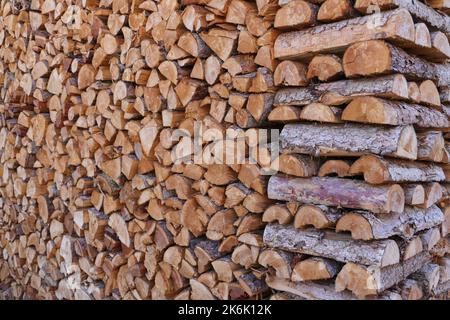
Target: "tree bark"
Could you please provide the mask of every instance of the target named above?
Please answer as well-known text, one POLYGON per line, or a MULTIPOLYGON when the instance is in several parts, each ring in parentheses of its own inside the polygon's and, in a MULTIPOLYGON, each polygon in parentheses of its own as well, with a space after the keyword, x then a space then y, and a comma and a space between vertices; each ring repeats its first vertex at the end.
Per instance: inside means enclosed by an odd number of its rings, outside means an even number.
POLYGON ((352 262, 367 265, 385 266, 398 263, 400 258, 399 248, 395 241, 391 240, 375 240, 369 243, 352 239, 350 236, 336 233, 329 231, 320 231, 312 229, 308 230, 302 230, 296 229, 292 226, 283 226, 275 224, 268 224, 265 229, 264 234, 264 243, 268 246, 278 249, 293 252, 319 256, 336 260, 342 262, 352 262))

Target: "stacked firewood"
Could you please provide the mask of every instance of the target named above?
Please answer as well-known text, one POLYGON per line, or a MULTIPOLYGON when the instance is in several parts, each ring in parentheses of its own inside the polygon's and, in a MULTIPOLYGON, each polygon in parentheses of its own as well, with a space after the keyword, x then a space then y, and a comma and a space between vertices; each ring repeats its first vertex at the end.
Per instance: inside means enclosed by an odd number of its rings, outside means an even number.
POLYGON ((218 132, 239 140, 244 144, 242 158, 246 159, 258 143, 256 127, 266 119, 272 105, 275 88, 272 75, 274 70, 273 45, 278 32, 273 26, 277 4, 271 1, 247 2, 239 0, 227 1, 91 1, 1 1, 2 18, 0 22, 1 114, 0 245, 3 253, 0 259, 0 280, 4 298, 83 299, 231 299, 259 297, 269 291, 257 262, 262 242, 262 214, 272 202, 266 195, 267 179, 257 161, 245 163, 209 161, 225 153, 224 144, 213 135, 218 132), (193 137, 198 124, 202 133, 202 161, 193 162, 193 137))
POLYGON ((268 197, 279 202, 265 210, 263 221, 268 222, 263 237, 264 244, 269 247, 260 254, 259 263, 274 270, 266 277, 269 287, 284 292, 276 294, 273 299, 293 299, 292 295, 309 299, 352 299, 356 298, 391 299, 447 298, 450 285, 448 230, 450 211, 448 196, 449 167, 448 120, 448 88, 450 69, 446 63, 450 56, 448 40, 450 18, 417 1, 356 1, 353 7, 350 1, 327 1, 319 6, 301 1, 292 1, 282 6, 276 14, 275 26, 283 30, 274 45, 274 57, 282 60, 275 71, 275 84, 287 87, 278 90, 274 99, 274 108, 268 116, 269 121, 292 123, 284 125, 280 138, 282 153, 279 159, 280 174, 271 177, 268 184, 268 197), (374 9, 374 3, 379 11, 372 15, 363 15, 374 9), (302 15, 286 14, 289 12, 308 12, 302 15), (292 18, 276 20, 280 15, 292 18))
POLYGON ((446 1, 421 2, 410 0, 328 0, 324 1, 240 0, 0 0, 0 299, 242 299, 298 299, 394 299, 445 298, 450 285, 449 239, 449 167, 450 64, 450 20, 446 1), (282 129, 279 141, 270 135, 270 129, 282 129), (281 155, 275 152, 280 141, 281 155))

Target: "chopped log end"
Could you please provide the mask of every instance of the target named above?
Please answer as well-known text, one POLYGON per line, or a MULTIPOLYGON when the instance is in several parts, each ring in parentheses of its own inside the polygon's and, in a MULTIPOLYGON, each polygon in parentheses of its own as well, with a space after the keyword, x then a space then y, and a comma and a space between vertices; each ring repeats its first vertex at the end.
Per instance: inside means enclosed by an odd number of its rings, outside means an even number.
POLYGON ((300 207, 295 216, 294 223, 295 228, 301 229, 309 226, 313 226, 318 229, 323 229, 331 227, 334 225, 335 221, 331 221, 327 216, 323 209, 321 207, 313 205, 304 205, 300 207))
POLYGON ((348 161, 344 160, 328 160, 323 164, 322 164, 319 171, 318 176, 322 177, 329 176, 346 177, 352 175, 350 172, 350 165, 348 161))
POLYGON ((365 240, 370 240, 374 238, 372 231, 372 228, 369 222, 365 218, 360 215, 356 213, 349 213, 340 218, 336 225, 336 231, 340 232, 343 231, 349 231, 354 239, 365 240))

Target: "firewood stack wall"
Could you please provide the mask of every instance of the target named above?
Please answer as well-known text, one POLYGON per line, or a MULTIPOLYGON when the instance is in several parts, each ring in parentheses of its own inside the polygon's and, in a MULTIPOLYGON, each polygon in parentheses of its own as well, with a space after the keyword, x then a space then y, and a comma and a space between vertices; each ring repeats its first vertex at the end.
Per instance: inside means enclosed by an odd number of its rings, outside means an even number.
POLYGON ((313 0, 159 0, 0 0, 0 299, 445 299, 449 299, 450 281, 450 164, 450 44, 449 2, 440 0, 313 0), (216 134, 241 142, 244 152, 222 162, 231 150, 216 134), (200 161, 196 161, 194 153, 200 126, 200 161), (269 133, 280 129, 279 141, 269 133))

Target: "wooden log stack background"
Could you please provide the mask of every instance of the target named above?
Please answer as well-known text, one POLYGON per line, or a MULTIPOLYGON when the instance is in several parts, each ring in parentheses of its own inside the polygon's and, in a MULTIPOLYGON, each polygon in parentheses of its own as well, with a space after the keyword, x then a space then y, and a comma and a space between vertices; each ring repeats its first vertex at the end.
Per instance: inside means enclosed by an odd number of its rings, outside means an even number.
MULTIPOLYGON (((440 0, 310 0, 0 0, 0 299, 444 299, 448 299, 450 287, 450 62, 450 2, 440 0), (244 144, 244 159, 256 158, 256 162, 194 162, 191 145, 199 122, 204 133, 211 129, 239 138, 244 144), (280 129, 279 141, 257 142, 265 129, 280 129), (281 154, 273 159, 271 145, 279 143, 281 154)), ((213 159, 227 151, 224 144, 205 133, 201 145, 213 159)))

